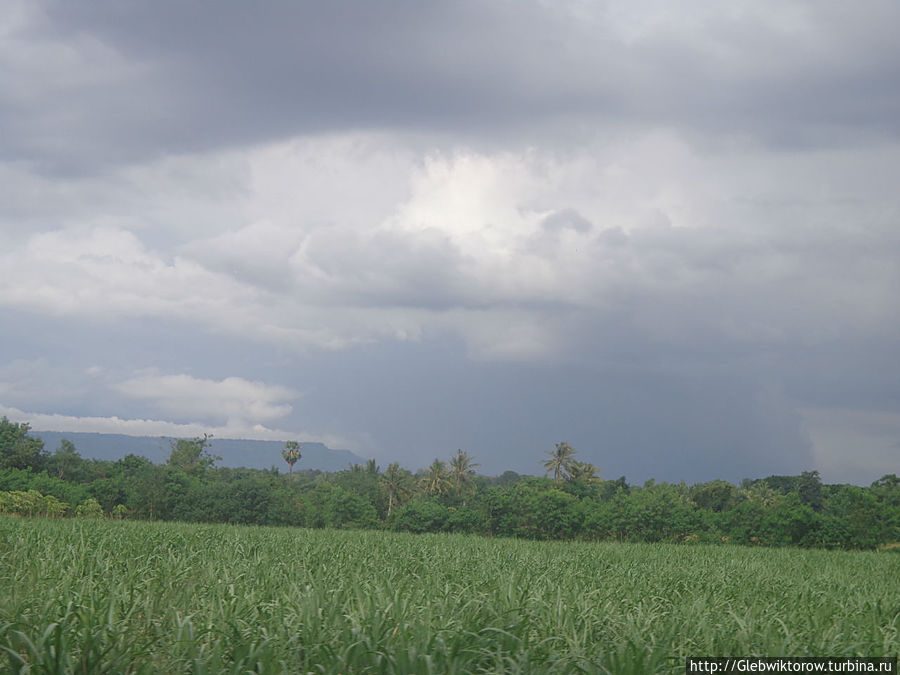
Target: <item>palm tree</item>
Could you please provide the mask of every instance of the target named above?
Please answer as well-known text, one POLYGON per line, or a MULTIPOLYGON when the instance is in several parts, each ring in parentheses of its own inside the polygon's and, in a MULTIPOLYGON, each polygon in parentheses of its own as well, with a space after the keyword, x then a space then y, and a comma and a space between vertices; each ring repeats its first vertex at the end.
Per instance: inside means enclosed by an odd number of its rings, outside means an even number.
POLYGON ((400 504, 412 494, 413 484, 411 473, 401 468, 397 462, 390 464, 380 477, 381 484, 388 495, 388 502, 387 517, 390 517, 394 503, 400 504))
POLYGON ((432 495, 443 495, 447 490, 449 483, 445 463, 436 458, 433 463, 429 466, 420 482, 420 484, 425 492, 432 495))
POLYGON ((764 482, 760 481, 745 488, 741 491, 748 500, 760 502, 764 507, 772 507, 779 499, 779 494, 764 482))
POLYGON ((599 471, 592 463, 575 461, 574 460, 569 463, 568 475, 571 480, 577 480, 589 484, 596 484, 602 482, 598 475, 599 471))
POLYGON ((301 457, 301 445, 295 441, 287 441, 285 447, 282 451, 282 456, 289 466, 289 473, 292 473, 293 466, 301 457))
POLYGON ((479 466, 469 454, 459 449, 455 455, 451 458, 449 465, 449 471, 452 484, 457 496, 462 495, 463 490, 471 485, 473 478, 476 474, 474 467, 479 466))
POLYGON ((548 452, 548 459, 543 462, 543 465, 547 470, 545 475, 552 473, 556 482, 558 483, 570 474, 572 463, 574 460, 575 451, 566 441, 555 444, 555 450, 548 452))

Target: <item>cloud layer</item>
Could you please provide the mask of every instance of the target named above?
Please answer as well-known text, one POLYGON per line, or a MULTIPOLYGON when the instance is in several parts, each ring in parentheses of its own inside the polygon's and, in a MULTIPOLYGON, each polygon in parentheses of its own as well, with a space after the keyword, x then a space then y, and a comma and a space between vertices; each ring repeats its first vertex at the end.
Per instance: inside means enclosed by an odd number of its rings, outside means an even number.
POLYGON ((0 27, 0 309, 12 319, 0 334, 0 405, 68 419, 121 417, 249 430, 271 424, 326 430, 365 452, 417 463, 465 444, 483 454, 484 466, 535 471, 541 454, 563 435, 598 463, 621 461, 603 454, 609 443, 638 458, 620 464, 634 475, 690 479, 706 472, 728 477, 820 466, 832 479, 871 480, 892 468, 884 443, 900 402, 896 336, 900 333, 900 202, 893 182, 900 171, 900 49, 892 34, 900 9, 878 1, 865 12, 832 2, 716 5, 697 2, 675 11, 666 3, 391 3, 376 9, 361 3, 271 3, 261 6, 14 3, 0 27), (722 428, 705 421, 721 401, 722 428))

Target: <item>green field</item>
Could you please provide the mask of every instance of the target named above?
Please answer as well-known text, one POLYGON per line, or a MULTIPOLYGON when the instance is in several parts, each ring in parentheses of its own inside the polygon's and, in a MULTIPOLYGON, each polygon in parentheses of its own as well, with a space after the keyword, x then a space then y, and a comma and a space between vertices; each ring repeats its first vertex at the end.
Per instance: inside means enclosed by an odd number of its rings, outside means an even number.
POLYGON ((683 672, 683 657, 690 655, 896 655, 900 650, 900 555, 887 553, 646 544, 531 542, 462 536, 80 520, 0 518, 0 644, 6 652, 0 659, 4 671, 40 673, 86 672, 303 673, 598 673, 683 672))

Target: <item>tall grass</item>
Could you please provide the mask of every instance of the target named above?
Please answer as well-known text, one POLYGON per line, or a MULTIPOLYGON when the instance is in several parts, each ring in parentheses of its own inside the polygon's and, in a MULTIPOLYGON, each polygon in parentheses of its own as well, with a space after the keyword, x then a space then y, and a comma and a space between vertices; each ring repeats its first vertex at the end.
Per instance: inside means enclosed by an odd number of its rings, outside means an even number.
POLYGON ((891 554, 658 545, 529 542, 457 536, 99 521, 65 521, 0 518, 0 646, 6 652, 0 662, 7 671, 38 673, 432 673, 625 673, 682 672, 686 655, 896 655, 900 649, 900 557, 891 554))

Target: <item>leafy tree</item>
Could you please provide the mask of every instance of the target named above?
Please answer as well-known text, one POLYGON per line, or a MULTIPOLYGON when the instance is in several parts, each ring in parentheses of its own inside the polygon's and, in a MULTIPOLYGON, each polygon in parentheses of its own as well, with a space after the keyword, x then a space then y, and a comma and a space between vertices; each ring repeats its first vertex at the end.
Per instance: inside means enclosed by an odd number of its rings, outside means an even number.
POLYGON ((449 475, 451 484, 456 495, 461 497, 464 492, 468 492, 474 487, 473 480, 476 474, 474 467, 479 466, 468 453, 464 452, 460 449, 451 459, 449 465, 449 475))
POLYGON ((29 423, 12 423, 4 415, 0 420, 0 468, 29 469, 37 471, 42 469, 46 457, 42 440, 29 436, 30 427, 29 423))
POLYGON ((612 500, 618 493, 627 494, 631 491, 631 486, 628 484, 625 476, 621 476, 614 480, 608 480, 603 483, 602 489, 601 498, 605 500, 612 500))
POLYGON ((130 487, 127 480, 122 476, 116 476, 114 477, 104 478, 93 481, 87 486, 91 496, 95 498, 107 512, 111 511, 116 504, 127 502, 130 487))
POLYGON ((301 445, 295 441, 286 441, 285 447, 282 451, 282 456, 289 466, 289 474, 292 474, 293 466, 301 457, 301 445))
POLYGON ((440 496, 446 493, 451 484, 447 472, 445 463, 439 459, 435 459, 433 463, 428 468, 420 481, 421 488, 428 494, 440 496))
MULTIPOLYGON (((732 543, 747 545, 758 545, 762 543, 761 536, 763 521, 770 510, 761 499, 746 499, 736 504, 733 508, 719 513, 711 512, 699 512, 699 517, 705 521, 709 529, 715 528, 721 532, 709 533, 710 535, 717 534, 719 539, 723 536, 729 537, 732 543)), ((710 540, 716 538, 711 536, 710 540)))
POLYGON ((796 492, 799 488, 800 477, 794 476, 773 475, 761 480, 773 490, 785 495, 796 492))
MULTIPOLYGON (((210 482, 200 486, 200 490, 212 491, 208 499, 217 520, 221 522, 250 525, 263 525, 270 524, 270 514, 275 506, 275 494, 273 482, 268 475, 257 473, 229 483, 210 482)), ((199 512, 194 518, 199 521, 205 520, 199 512)))
POLYGON ((692 501, 700 508, 716 512, 721 512, 730 506, 734 497, 735 490, 733 484, 720 480, 716 480, 695 487, 692 496, 692 501))
POLYGON ((553 474, 554 479, 558 484, 563 478, 567 478, 570 474, 574 459, 575 451, 566 441, 555 444, 555 450, 548 452, 548 458, 542 464, 547 470, 545 475, 553 474))
POLYGON ((829 547, 854 548, 875 548, 880 541, 888 540, 894 532, 890 532, 890 525, 879 506, 877 497, 872 491, 854 486, 841 486, 828 500, 822 512, 823 523, 818 543, 829 547))
POLYGON ((48 473, 62 479, 77 481, 82 481, 87 477, 86 462, 81 456, 72 442, 66 439, 62 439, 59 448, 45 460, 45 467, 48 473))
POLYGON ((145 470, 149 467, 154 466, 152 462, 145 457, 129 453, 124 457, 116 462, 117 470, 126 477, 133 478, 140 472, 145 470))
POLYGON ((471 534, 476 533, 481 533, 484 531, 485 521, 483 510, 469 507, 448 508, 448 517, 444 525, 443 530, 449 532, 467 533, 471 534))
POLYGON ((528 479, 507 487, 492 488, 483 496, 486 513, 486 530, 493 535, 522 537, 533 539, 572 538, 578 535, 581 530, 584 518, 583 502, 573 495, 555 487, 553 483, 544 479, 528 479))
POLYGON ((817 511, 821 510, 823 503, 823 498, 822 485, 818 471, 802 472, 800 478, 798 486, 798 493, 802 502, 810 506, 813 510, 817 511))
POLYGON ((495 477, 479 477, 479 481, 484 488, 505 486, 514 484, 523 479, 523 476, 514 471, 508 470, 495 477))
POLYGON ((676 541, 698 529, 697 511, 687 502, 678 486, 665 483, 659 483, 627 494, 619 492, 619 498, 622 509, 624 521, 620 523, 621 530, 628 539, 651 542, 664 541, 676 541))
POLYGON ((388 497, 387 517, 389 518, 395 504, 400 505, 412 494, 413 486, 413 480, 411 474, 400 467, 399 463, 394 462, 389 465, 385 471, 380 477, 381 484, 388 497))
POLYGON ((318 527, 351 528, 371 528, 376 527, 378 523, 376 510, 368 500, 345 489, 324 481, 308 494, 306 503, 307 513, 307 526, 318 527))
POLYGON ((330 476, 330 482, 342 488, 348 492, 359 496, 369 502, 376 510, 380 517, 385 516, 388 506, 387 497, 379 479, 379 474, 367 471, 364 466, 361 470, 353 470, 338 472, 330 476))
POLYGON ((581 503, 576 497, 558 489, 552 489, 535 494, 528 504, 529 508, 529 525, 534 537, 540 539, 572 539, 580 533, 583 523, 584 515, 581 503))
MULTIPOLYGON (((126 504, 131 512, 138 518, 152 520, 170 520, 173 516, 173 496, 178 490, 174 485, 186 478, 184 473, 173 467, 156 465, 148 461, 140 465, 136 462, 131 462, 128 470, 124 475, 128 478, 129 494, 126 504)), ((133 454, 123 460, 131 458, 138 459, 133 454)))
POLYGON ((760 537, 761 543, 772 546, 794 545, 807 546, 815 544, 820 538, 817 531, 822 523, 816 512, 808 505, 803 503, 797 494, 789 494, 773 508, 768 510, 760 526, 761 530, 760 537))
POLYGON ((446 506, 428 498, 418 498, 407 503, 395 511, 391 521, 391 527, 396 530, 419 533, 443 531, 451 513, 446 506))
POLYGON ((90 496, 86 486, 65 481, 42 472, 36 473, 30 470, 18 469, 0 469, 0 490, 7 491, 22 491, 35 490, 45 495, 51 495, 73 507, 90 496))
POLYGON ((296 480, 289 484, 284 484, 280 487, 275 488, 272 492, 270 505, 266 524, 273 525, 304 526, 304 504, 296 480))
POLYGON ((896 490, 900 490, 900 478, 895 474, 886 474, 879 479, 873 482, 871 486, 873 488, 883 489, 889 491, 896 490))
POLYGON ((206 449, 211 443, 211 436, 205 434, 202 438, 170 440, 171 451, 168 461, 169 465, 178 469, 189 475, 196 476, 201 476, 221 458, 211 453, 206 449))

